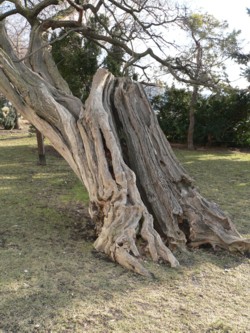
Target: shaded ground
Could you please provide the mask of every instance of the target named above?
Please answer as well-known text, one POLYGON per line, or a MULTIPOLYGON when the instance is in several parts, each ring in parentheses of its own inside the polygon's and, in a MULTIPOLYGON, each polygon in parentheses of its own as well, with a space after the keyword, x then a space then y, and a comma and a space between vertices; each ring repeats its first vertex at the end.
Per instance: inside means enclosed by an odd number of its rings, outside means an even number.
MULTIPOLYGON (((223 251, 215 252, 204 249, 176 255, 183 266, 178 270, 148 262, 144 263, 156 276, 156 280, 149 280, 129 272, 118 266, 93 250, 94 227, 89 219, 86 208, 88 196, 62 158, 58 157, 51 148, 47 150, 47 167, 38 166, 35 139, 19 133, 0 137, 0 320, 0 333, 79 333, 88 332, 93 333, 126 332, 141 333, 174 332, 187 333, 250 332, 250 319, 249 306, 250 298, 249 277, 250 270, 249 259, 242 255, 230 254, 223 251)), ((205 196, 219 203, 233 218, 240 232, 249 237, 250 203, 250 155, 236 152, 221 152, 217 153, 204 151, 188 152, 184 150, 176 150, 177 155, 194 178, 205 196)))

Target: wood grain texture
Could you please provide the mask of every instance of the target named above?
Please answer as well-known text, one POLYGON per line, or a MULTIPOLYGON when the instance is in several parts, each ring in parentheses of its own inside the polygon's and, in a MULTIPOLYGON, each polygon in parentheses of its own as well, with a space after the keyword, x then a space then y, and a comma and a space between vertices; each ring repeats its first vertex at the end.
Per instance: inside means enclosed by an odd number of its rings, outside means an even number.
POLYGON ((206 244, 230 250, 238 250, 242 252, 250 250, 250 241, 241 238, 230 219, 221 211, 217 205, 204 199, 193 185, 192 180, 177 160, 168 142, 163 134, 142 88, 139 84, 126 79, 116 79, 107 70, 99 69, 94 78, 90 95, 85 105, 71 94, 52 61, 49 51, 43 46, 42 31, 34 25, 30 47, 30 58, 25 63, 19 62, 12 50, 2 22, 0 24, 0 90, 13 104, 17 110, 45 136, 65 159, 88 190, 90 199, 89 212, 96 225, 97 239, 94 245, 97 250, 103 252, 123 266, 143 275, 150 276, 149 272, 143 267, 143 258, 150 257, 155 261, 161 259, 174 267, 180 265, 172 252, 177 248, 184 250, 188 247, 197 247, 206 244))

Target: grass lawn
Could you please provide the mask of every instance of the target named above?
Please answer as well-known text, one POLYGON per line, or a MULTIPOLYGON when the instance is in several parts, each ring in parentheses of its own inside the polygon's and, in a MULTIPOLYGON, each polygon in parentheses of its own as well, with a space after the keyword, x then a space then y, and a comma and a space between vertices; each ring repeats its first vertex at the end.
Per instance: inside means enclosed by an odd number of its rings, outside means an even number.
MULTIPOLYGON (((246 333, 250 332, 250 267, 248 258, 239 254, 230 254, 224 251, 213 252, 207 249, 196 250, 185 254, 176 254, 182 265, 180 269, 172 269, 167 266, 148 262, 144 263, 156 276, 156 280, 150 280, 127 271, 94 251, 92 245, 93 241, 92 226, 87 213, 88 196, 65 162, 50 149, 47 154, 47 166, 37 166, 36 139, 21 134, 16 134, 0 136, 0 329, 0 333, 110 333, 160 333, 246 333)), ((176 154, 194 179, 202 194, 209 199, 217 202, 231 216, 240 232, 246 237, 250 237, 250 154, 237 152, 219 151, 199 151, 191 152, 177 149, 176 154)))

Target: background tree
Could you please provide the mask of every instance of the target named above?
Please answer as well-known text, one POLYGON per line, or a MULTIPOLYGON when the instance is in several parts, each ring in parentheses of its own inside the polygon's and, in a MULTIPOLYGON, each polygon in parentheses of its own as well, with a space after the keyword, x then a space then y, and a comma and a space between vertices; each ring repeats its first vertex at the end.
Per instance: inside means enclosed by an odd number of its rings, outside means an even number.
MULTIPOLYGON (((29 26, 28 22, 24 20, 20 17, 16 17, 14 22, 10 21, 7 22, 8 30, 11 42, 15 51, 18 55, 19 57, 23 57, 27 51, 28 43, 27 39, 27 35, 29 30, 29 26)), ((19 118, 20 118, 18 112, 15 108, 11 107, 11 111, 9 116, 10 120, 7 126, 10 130, 12 128, 16 129, 20 129, 19 118), (14 122, 14 128, 13 125, 13 120, 14 122)))
POLYGON ((192 93, 183 88, 177 88, 173 85, 171 88, 167 87, 164 94, 155 96, 152 100, 152 104, 153 108, 157 114, 158 120, 161 127, 170 142, 176 142, 187 143, 187 135, 189 120, 189 109, 192 97, 192 93))
POLYGON ((0 127, 1 125, 4 129, 9 130, 15 128, 17 121, 16 119, 17 115, 16 111, 12 106, 6 99, 5 97, 0 94, 0 127))
MULTIPOLYGON (((125 62, 124 57, 125 52, 124 51, 119 45, 111 45, 111 46, 105 59, 104 60, 104 65, 113 75, 118 77, 123 76, 122 71, 122 66, 125 62)), ((114 28, 115 40, 116 38, 118 42, 121 37, 123 33, 121 28, 117 24, 114 28)))
MULTIPOLYGON (((242 69, 243 72, 242 73, 245 78, 250 82, 250 69, 249 65, 250 59, 250 53, 245 51, 244 53, 242 50, 235 50, 237 51, 233 51, 231 54, 232 59, 236 60, 238 63, 244 66, 242 69)), ((247 9, 247 13, 250 17, 250 10, 248 7, 247 9)))
MULTIPOLYGON (((230 54, 239 49, 237 41, 237 36, 239 35, 240 31, 227 32, 228 25, 227 22, 221 22, 217 20, 212 16, 207 14, 191 14, 183 18, 181 25, 181 27, 186 33, 190 41, 186 48, 176 60, 176 63, 186 67, 187 71, 192 71, 194 78, 198 81, 204 81, 203 88, 208 82, 213 89, 218 89, 219 84, 223 81, 227 80, 225 61, 230 58, 230 54)), ((192 84, 192 95, 189 107, 189 123, 187 139, 188 149, 194 149, 194 144, 193 140, 195 123, 195 115, 196 107, 199 96, 199 91, 202 87, 202 85, 192 84)))
POLYGON ((32 123, 46 136, 65 159, 88 190, 90 199, 89 211, 96 224, 97 237, 94 246, 125 267, 144 275, 151 276, 143 266, 141 257, 149 255, 155 262, 161 259, 176 268, 179 264, 173 253, 175 248, 183 249, 187 246, 196 247, 205 244, 230 250, 246 251, 250 249, 250 241, 241 238, 230 219, 213 203, 209 202, 200 195, 193 185, 192 181, 175 157, 170 146, 160 128, 141 86, 125 78, 117 79, 105 70, 99 70, 95 75, 89 97, 84 106, 79 98, 73 95, 68 86, 61 76, 51 56, 47 35, 50 29, 71 28, 90 40, 94 40, 100 45, 104 43, 122 47, 127 54, 129 65, 134 64, 144 57, 149 56, 163 65, 176 77, 191 84, 198 83, 191 71, 187 72, 185 66, 176 67, 170 58, 165 57, 163 47, 168 41, 162 37, 162 30, 178 19, 178 13, 169 11, 166 3, 145 1, 118 2, 114 0, 78 4, 69 0, 65 1, 47 0, 31 3, 14 0, 0 16, 0 90, 26 118, 32 123), (25 59, 18 58, 13 49, 6 31, 4 19, 18 13, 29 22, 31 28, 28 53, 25 59), (114 22, 127 25, 121 40, 116 39, 112 29, 99 19, 103 10, 108 10, 114 22), (97 32, 89 27, 85 18, 90 15, 103 25, 103 32, 97 32), (140 38, 151 43, 144 50, 136 52, 133 43, 140 38), (70 18, 68 14, 74 11, 78 14, 70 18))
MULTIPOLYGON (((73 94, 82 100, 85 101, 89 94, 93 77, 99 66, 98 59, 101 52, 101 48, 94 41, 86 39, 79 33, 73 31, 71 32, 63 29, 58 33, 53 33, 51 40, 53 42, 52 47, 52 55, 55 61, 59 71, 68 84, 73 94)), ((89 20, 89 26, 95 31, 101 30, 100 26, 93 18, 89 20)), ((103 16, 99 19, 106 21, 108 20, 103 16)))
POLYGON ((220 94, 211 95, 203 99, 202 105, 200 104, 197 114, 197 126, 194 135, 196 142, 209 145, 220 145, 234 147, 250 147, 250 129, 249 125, 250 117, 250 98, 249 91, 236 89, 228 89, 220 94))
MULTIPOLYGON (((230 88, 219 93, 208 95, 199 95, 196 107, 196 124, 194 134, 194 143, 201 145, 219 145, 235 147, 249 147, 249 142, 250 134, 249 130, 250 108, 249 92, 245 90, 234 89, 230 88)), ((166 89, 164 94, 155 97, 152 101, 153 108, 157 112, 157 116, 161 127, 169 140, 174 143, 186 143, 186 134, 189 124, 189 107, 192 96, 191 92, 182 88, 176 88, 173 86, 166 89)))

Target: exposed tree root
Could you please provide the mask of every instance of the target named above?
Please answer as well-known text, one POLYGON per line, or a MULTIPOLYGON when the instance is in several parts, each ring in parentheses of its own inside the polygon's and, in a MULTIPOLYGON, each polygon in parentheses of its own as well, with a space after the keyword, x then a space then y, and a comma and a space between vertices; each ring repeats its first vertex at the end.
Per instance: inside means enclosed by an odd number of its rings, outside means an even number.
POLYGON ((188 197, 187 198, 187 204, 184 209, 184 214, 189 224, 189 238, 188 242, 191 247, 198 247, 205 244, 210 244, 214 249, 221 248, 231 251, 238 251, 242 253, 250 251, 250 240, 242 238, 229 217, 224 214, 216 204, 205 199, 193 188, 193 195, 188 197))
POLYGON ((193 185, 191 179, 176 159, 169 144, 160 129, 154 114, 141 87, 125 79, 115 88, 114 99, 114 111, 118 128, 122 129, 123 139, 126 143, 126 152, 123 148, 126 162, 135 173, 142 198, 148 209, 154 215, 154 224, 161 236, 163 236, 170 248, 187 246, 197 247, 203 244, 211 244, 214 248, 218 247, 243 252, 250 250, 250 240, 241 238, 230 218, 223 213, 215 203, 209 202, 201 196, 193 185))
POLYGON ((179 264, 172 253, 163 242, 160 236, 154 228, 152 216, 148 213, 147 209, 142 201, 137 187, 135 175, 124 161, 118 139, 115 132, 110 111, 109 101, 103 98, 103 93, 98 91, 105 88, 107 92, 113 88, 113 81, 110 74, 101 72, 95 79, 93 83, 93 88, 96 94, 91 95, 86 105, 86 110, 78 124, 80 132, 84 142, 88 142, 88 147, 85 143, 86 154, 88 157, 88 166, 90 171, 88 183, 90 195, 90 213, 92 218, 97 222, 99 235, 94 245, 97 250, 105 253, 123 266, 143 275, 150 275, 140 262, 141 254, 137 246, 137 240, 139 236, 146 242, 149 254, 155 262, 160 258, 169 263, 174 267, 179 264), (110 79, 111 85, 103 85, 110 79))
MULTIPOLYGON (((141 86, 127 79, 116 79, 104 69, 98 71, 94 78, 91 93, 85 108, 82 112, 78 121, 78 128, 81 136, 73 145, 74 160, 76 161, 81 177, 87 185, 90 195, 91 206, 90 210, 98 226, 99 234, 95 244, 96 249, 105 253, 123 266, 143 275, 150 275, 143 266, 141 259, 146 252, 155 261, 162 259, 173 267, 180 265, 172 252, 176 248, 185 249, 187 245, 191 247, 197 247, 206 244, 216 247, 243 252, 250 250, 250 240, 242 239, 230 219, 220 210, 216 204, 209 202, 201 196, 193 185, 192 180, 177 160, 165 136, 159 126, 155 115, 141 86), (77 156, 77 148, 84 151, 84 156, 77 156), (140 248, 139 243, 140 237, 144 243, 144 249, 140 248), (183 222, 187 224, 187 230, 180 227, 183 222)), ((76 131, 72 131, 74 136, 76 131)))
POLYGON ((85 112, 78 124, 88 158, 91 181, 89 181, 89 191, 91 195, 90 214, 96 222, 99 235, 94 248, 105 253, 123 266, 143 275, 150 276, 149 272, 143 267, 141 259, 146 252, 155 261, 161 259, 174 267, 180 265, 170 249, 182 248, 186 246, 195 247, 208 243, 215 247, 221 247, 229 250, 236 249, 240 251, 248 250, 250 245, 249 241, 241 239, 233 224, 216 205, 205 200, 195 189, 190 178, 179 164, 165 138, 159 129, 156 119, 141 88, 127 80, 117 82, 108 72, 102 70, 95 76, 92 93, 87 102, 85 112), (143 251, 138 243, 138 237, 144 241, 143 251))

